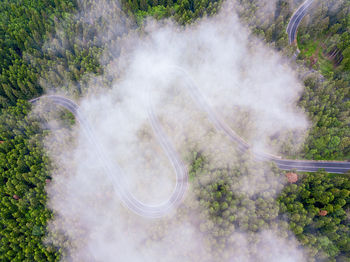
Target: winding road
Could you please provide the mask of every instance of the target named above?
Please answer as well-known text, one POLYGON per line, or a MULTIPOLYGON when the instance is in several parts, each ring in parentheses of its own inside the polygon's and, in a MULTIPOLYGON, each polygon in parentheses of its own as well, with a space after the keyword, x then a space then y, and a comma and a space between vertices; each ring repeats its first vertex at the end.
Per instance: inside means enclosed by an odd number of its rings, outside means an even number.
MULTIPOLYGON (((96 149, 96 151, 103 166, 104 171, 112 183, 117 194, 124 205, 135 213, 143 217, 154 218, 158 218, 167 214, 171 209, 180 204, 186 192, 188 184, 188 172, 186 167, 177 153, 173 145, 164 132, 154 111, 153 107, 151 94, 149 94, 148 101, 148 117, 154 133, 157 139, 172 165, 175 171, 176 177, 176 183, 173 191, 170 197, 164 202, 158 205, 148 205, 137 199, 131 192, 126 189, 125 175, 120 167, 107 156, 98 139, 94 134, 92 128, 75 102, 65 97, 57 95, 49 95, 30 100, 31 103, 35 103, 40 100, 47 99, 56 104, 65 108, 71 112, 76 118, 88 139, 96 149)), ((200 110, 206 112, 208 118, 215 127, 217 131, 225 134, 230 140, 236 144, 238 149, 243 153, 251 149, 249 145, 231 129, 209 105, 205 98, 189 75, 182 69, 178 67, 173 67, 173 73, 178 75, 186 82, 186 88, 200 110)), ((292 160, 284 159, 267 153, 259 152, 253 152, 256 161, 269 161, 274 162, 281 170, 294 170, 309 172, 315 172, 321 169, 331 173, 345 173, 350 171, 350 162, 322 161, 292 160)))
MULTIPOLYGON (((185 80, 187 90, 189 90, 191 97, 196 103, 199 109, 207 113, 208 118, 215 127, 217 131, 224 133, 230 140, 236 144, 239 150, 243 153, 246 151, 251 149, 250 145, 243 139, 232 129, 225 122, 209 105, 206 99, 195 84, 192 78, 182 69, 178 67, 174 67, 174 73, 178 73, 181 78, 185 80)), ((322 161, 300 160, 294 160, 282 159, 281 157, 262 152, 255 152, 252 150, 254 156, 257 161, 273 161, 281 170, 290 170, 295 169, 298 171, 311 172, 315 172, 321 169, 331 173, 346 173, 350 171, 350 162, 334 161, 322 161)))
POLYGON ((47 99, 56 104, 65 108, 71 112, 79 123, 87 138, 94 146, 102 164, 105 173, 111 181, 115 191, 124 205, 135 213, 143 217, 154 218, 162 217, 181 202, 187 189, 188 179, 188 173, 185 165, 175 150, 173 145, 168 139, 161 127, 158 120, 151 109, 148 113, 150 122, 158 141, 172 164, 176 174, 176 183, 173 191, 169 199, 158 205, 152 205, 146 204, 140 201, 129 191, 125 187, 126 183, 124 180, 125 176, 118 164, 113 162, 104 152, 105 152, 98 140, 98 136, 95 136, 90 125, 80 110, 78 105, 73 101, 65 97, 57 95, 47 95, 29 101, 35 103, 40 100, 47 99))
MULTIPOLYGON (((153 108, 151 92, 149 92, 148 103, 148 116, 152 129, 158 141, 172 165, 175 171, 176 177, 176 181, 174 189, 170 197, 164 202, 158 205, 152 205, 146 204, 139 200, 129 191, 125 187, 126 184, 125 177, 119 165, 115 163, 106 155, 101 143, 98 141, 98 137, 94 135, 92 128, 75 102, 65 97, 57 95, 47 95, 29 101, 35 103, 40 100, 47 99, 56 104, 65 108, 71 112, 76 118, 88 139, 94 146, 102 164, 105 172, 112 183, 117 194, 125 206, 135 213, 143 217, 152 218, 158 218, 164 216, 173 208, 180 204, 186 192, 188 185, 188 172, 186 167, 170 141, 163 130, 153 108)), ((268 161, 273 162, 282 170, 294 170, 305 172, 315 172, 322 169, 330 173, 346 173, 350 171, 350 162, 330 161, 319 161, 297 160, 282 159, 281 157, 262 152, 256 152, 252 151, 250 145, 231 129, 215 111, 210 106, 190 76, 181 67, 172 67, 172 74, 178 75, 186 82, 186 88, 195 102, 198 108, 206 113, 210 121, 215 127, 218 132, 222 132, 233 142, 241 152, 251 151, 254 155, 255 161, 268 161)), ((306 0, 295 12, 292 16, 287 28, 289 44, 295 43, 297 30, 300 23, 306 14, 307 10, 314 0, 306 0)))
POLYGON ((299 8, 295 11, 290 20, 286 30, 289 38, 289 43, 290 45, 296 42, 296 38, 298 26, 299 26, 302 20, 307 13, 307 11, 310 6, 313 2, 315 0, 307 0, 301 4, 299 8))

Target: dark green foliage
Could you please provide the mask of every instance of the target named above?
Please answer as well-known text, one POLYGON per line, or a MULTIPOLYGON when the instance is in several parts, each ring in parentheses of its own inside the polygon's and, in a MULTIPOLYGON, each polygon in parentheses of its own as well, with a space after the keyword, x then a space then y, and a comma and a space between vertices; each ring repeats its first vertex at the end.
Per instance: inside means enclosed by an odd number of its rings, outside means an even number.
MULTIPOLYGON (((278 192, 283 187, 277 179, 281 174, 272 167, 272 171, 266 166, 254 162, 254 170, 247 168, 253 164, 244 160, 233 169, 211 169, 202 154, 194 154, 191 169, 192 185, 199 204, 198 209, 200 214, 199 229, 205 234, 212 252, 219 258, 230 246, 231 237, 234 232, 244 232, 255 239, 259 237, 259 232, 266 230, 277 230, 285 238, 289 236, 288 228, 296 235, 300 245, 304 247, 310 261, 341 261, 350 255, 350 181, 348 175, 331 175, 324 172, 311 173, 302 175, 296 184, 287 184, 279 195, 276 202, 274 192, 278 192), (244 181, 248 175, 249 187, 244 190, 244 181), (321 211, 328 211, 323 217, 321 211), (276 180, 273 185, 268 181, 276 180)), ((254 248, 250 255, 254 256, 254 248)))
POLYGON ((194 152, 192 157, 194 158, 190 159, 191 164, 189 172, 189 176, 191 180, 192 179, 195 177, 196 173, 200 173, 202 170, 204 166, 205 161, 205 157, 200 153, 194 152))
POLYGON ((306 175, 296 184, 291 184, 285 187, 279 198, 281 213, 289 213, 290 227, 302 244, 309 247, 313 256, 319 259, 337 259, 350 256, 350 183, 348 175, 331 176, 327 173, 319 172, 306 175), (319 211, 327 211, 326 215, 322 216, 319 211))
POLYGON ((42 53, 41 49, 45 39, 45 32, 53 31, 53 17, 62 17, 67 12, 73 11, 73 4, 69 0, 51 1, 40 0, 36 1, 26 0, 20 0, 12 1, 6 0, 1 2, 0 9, 0 91, 0 107, 4 107, 15 104, 18 99, 28 99, 41 94, 42 90, 37 81, 40 72, 39 68, 31 64, 30 57, 25 57, 26 54, 31 56, 42 53))
POLYGON ((0 261, 56 261, 59 257, 55 248, 45 246, 42 241, 45 236, 47 222, 52 216, 50 211, 45 207, 46 201, 45 185, 50 179, 48 172, 49 164, 47 157, 44 156, 42 147, 43 131, 41 131, 39 123, 29 118, 28 113, 30 110, 30 106, 27 102, 19 101, 17 105, 2 111, 0 117, 0 140, 3 141, 0 145, 0 196, 1 200, 0 205, 1 214, 0 223, 0 261))
POLYGON ((336 80, 320 81, 315 77, 312 76, 305 80, 305 91, 300 100, 300 104, 308 113, 310 118, 314 124, 308 136, 306 146, 305 144, 304 156, 309 159, 336 159, 340 160, 345 159, 350 159, 350 128, 349 124, 350 110, 350 90, 347 82, 343 80, 336 80))
POLYGON ((314 76, 306 80, 306 88, 300 104, 308 111, 314 125, 309 135, 305 149, 305 157, 311 159, 350 159, 350 110, 349 97, 350 99, 349 87, 350 73, 348 64, 350 60, 349 46, 350 42, 349 33, 350 2, 345 0, 343 1, 332 1, 320 2, 319 5, 313 5, 311 15, 300 27, 298 40, 300 48, 302 51, 300 58, 309 66, 320 71, 328 81, 317 81, 314 76))
MULTIPOLYGON (((29 105, 17 99, 29 99, 41 94, 46 85, 59 90, 63 89, 77 96, 84 92, 84 77, 87 73, 100 74, 103 69, 98 63, 98 59, 103 51, 109 51, 108 56, 118 57, 120 50, 104 50, 104 46, 115 40, 99 34, 108 30, 108 22, 128 27, 122 16, 113 12, 90 23, 73 16, 83 9, 95 8, 96 1, 79 1, 81 8, 70 0, 5 1, 0 4, 0 106, 3 110, 0 115, 0 151, 0 261, 54 261, 60 258, 56 248, 44 246, 43 241, 48 221, 52 215, 46 208, 45 179, 50 178, 48 173, 49 163, 42 150, 43 132, 38 123, 28 117, 29 105), (39 85, 40 77, 44 82, 39 85), (44 49, 44 43, 49 43, 44 49)), ((241 190, 241 180, 249 174, 248 167, 251 163, 242 164, 233 169, 210 169, 203 154, 195 154, 191 160, 190 176, 200 213, 198 225, 212 243, 212 252, 218 255, 229 245, 228 236, 236 230, 255 234, 264 229, 287 227, 280 219, 288 215, 290 228, 303 246, 310 247, 310 256, 322 259, 345 261, 350 256, 349 235, 349 178, 345 176, 330 176, 320 172, 306 176, 296 184, 287 185, 276 202, 274 193, 280 190, 278 181, 274 186, 261 182, 259 193, 248 193, 241 190), (325 210, 329 213, 323 217, 319 215, 319 210, 325 210)), ((348 1, 341 1, 341 12, 333 13, 328 10, 335 0, 325 8, 325 2, 318 6, 314 6, 313 19, 307 16, 299 31, 299 42, 304 48, 298 62, 315 68, 325 75, 325 79, 309 76, 305 81, 306 88, 300 99, 300 106, 307 111, 313 124, 302 156, 311 159, 350 159, 350 120, 349 88, 350 48, 348 1), (311 64, 305 48, 312 49, 308 42, 324 41, 321 52, 325 59, 331 57, 332 64, 311 64)), ((272 12, 263 12, 264 8, 259 0, 239 0, 237 6, 241 20, 246 22, 255 34, 280 51, 290 56, 296 48, 288 46, 288 38, 285 30, 294 6, 291 1, 279 0, 272 12)), ((201 17, 215 14, 220 8, 221 0, 122 0, 123 10, 140 25, 147 15, 159 19, 171 17, 182 25, 188 24, 201 17)), ((253 170, 258 177, 278 178, 279 172, 262 165, 253 170)), ((61 114, 64 120, 73 123, 73 117, 68 114, 61 114)), ((123 32, 114 37, 122 37, 123 32)))
POLYGON ((311 16, 308 20, 308 23, 304 23, 300 30, 300 36, 298 40, 300 47, 302 51, 301 58, 304 58, 307 64, 320 70, 327 78, 344 79, 348 82, 350 79, 350 66, 349 68, 350 58, 349 48, 350 40, 349 36, 350 20, 350 2, 347 0, 338 1, 332 0, 325 2, 320 2, 317 7, 316 4, 312 11, 311 16), (316 47, 312 51, 312 43, 316 47))
MULTIPOLYGON (((350 42, 348 42, 350 2, 346 0, 338 1, 316 1, 310 8, 309 14, 305 18, 297 32, 301 46, 302 52, 298 62, 318 70, 326 77, 326 81, 315 74, 308 75, 305 81, 305 90, 301 97, 299 105, 307 112, 313 124, 305 144, 303 152, 299 157, 310 159, 335 159, 339 160, 350 159, 350 107, 349 78, 350 72, 346 68, 348 50, 350 42), (309 59, 313 52, 308 57, 307 53, 315 43, 319 43, 320 54, 324 53, 324 60, 320 59, 319 67, 311 65, 309 59), (326 70, 327 64, 322 62, 331 55, 337 60, 341 56, 344 62, 339 62, 337 66, 332 66, 326 70), (311 43, 307 47, 303 46, 304 42, 311 43)), ((288 47, 288 36, 286 32, 287 25, 294 10, 292 7, 296 8, 304 1, 290 1, 280 0, 276 2, 276 8, 265 8, 259 0, 240 0, 241 7, 240 12, 241 19, 247 23, 254 33, 277 49, 282 51, 289 56, 293 54, 296 47, 288 47)), ((304 78, 305 70, 300 75, 304 78)), ((315 52, 317 47, 313 47, 315 52)))
MULTIPOLYGON (((241 160, 233 169, 211 169, 202 154, 195 154, 195 158, 191 167, 191 173, 193 189, 198 202, 199 222, 199 230, 204 233, 208 241, 211 252, 216 257, 223 257, 226 250, 230 249, 230 238, 234 232, 243 232, 252 235, 257 234, 264 230, 272 230, 278 228, 286 234, 285 228, 285 224, 278 221, 279 207, 274 197, 275 192, 279 190, 282 186, 278 181, 273 185, 266 182, 272 179, 277 179, 279 175, 278 172, 270 170, 270 166, 254 163, 254 169, 247 168, 253 163, 241 160), (251 183, 250 188, 247 184, 249 180, 251 183), (249 179, 245 180, 248 175, 249 179)), ((251 250, 253 258, 256 250, 251 250)))
POLYGON ((122 4, 126 12, 129 12, 130 14, 134 14, 139 25, 142 24, 142 19, 148 16, 152 16, 157 19, 172 17, 180 24, 184 25, 192 22, 201 17, 208 15, 213 15, 217 12, 221 5, 222 0, 181 0, 177 1, 169 0, 121 0, 122 4))

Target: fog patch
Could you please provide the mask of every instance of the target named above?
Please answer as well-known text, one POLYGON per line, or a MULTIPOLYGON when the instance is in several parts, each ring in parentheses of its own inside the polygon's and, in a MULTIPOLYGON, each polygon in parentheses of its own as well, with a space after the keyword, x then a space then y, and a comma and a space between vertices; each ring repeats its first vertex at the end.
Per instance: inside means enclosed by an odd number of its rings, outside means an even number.
MULTIPOLYGON (((162 127, 186 165, 190 169, 189 155, 195 149, 206 155, 212 169, 233 168, 240 164, 243 155, 226 135, 216 130, 211 120, 191 94, 191 86, 195 85, 202 94, 210 108, 255 150, 278 154, 285 139, 291 139, 296 149, 302 142, 300 137, 308 127, 306 116, 296 105, 303 88, 295 73, 282 58, 250 35, 248 29, 241 25, 233 7, 228 3, 221 13, 212 18, 205 18, 193 25, 180 27, 169 21, 161 23, 149 20, 142 33, 132 32, 122 38, 114 37, 124 30, 114 31, 113 21, 105 27, 107 31, 101 33, 100 43, 106 43, 106 48, 101 57, 105 66, 104 75, 88 80, 85 85, 93 90, 79 101, 80 109, 91 125, 95 136, 110 161, 118 163, 123 171, 123 187, 143 202, 152 205, 159 204, 170 195, 176 182, 173 168, 152 130, 149 119, 149 107, 153 107, 162 127), (110 89, 101 87, 107 82, 110 89)), ((124 207, 115 192, 115 187, 105 174, 95 147, 78 125, 62 127, 61 132, 52 132, 46 141, 47 151, 58 168, 53 173, 53 180, 48 189, 49 204, 56 214, 50 224, 48 241, 61 245, 66 261, 258 261, 272 261, 278 257, 283 261, 303 261, 303 255, 294 239, 285 240, 272 230, 255 233, 259 241, 252 247, 252 235, 237 229, 232 235, 232 244, 237 243, 239 248, 233 248, 228 244, 224 257, 217 257, 211 250, 205 234, 199 230, 198 204, 191 183, 182 204, 163 218, 154 220, 140 217, 124 207), (68 239, 63 241, 59 232, 63 232, 68 239)), ((270 189, 258 186, 263 182, 271 185, 273 198, 280 190, 283 182, 269 176, 262 182, 252 163, 236 190, 248 195, 260 193, 270 189)), ((95 12, 80 13, 80 19, 91 24, 101 16, 92 8, 95 12)))

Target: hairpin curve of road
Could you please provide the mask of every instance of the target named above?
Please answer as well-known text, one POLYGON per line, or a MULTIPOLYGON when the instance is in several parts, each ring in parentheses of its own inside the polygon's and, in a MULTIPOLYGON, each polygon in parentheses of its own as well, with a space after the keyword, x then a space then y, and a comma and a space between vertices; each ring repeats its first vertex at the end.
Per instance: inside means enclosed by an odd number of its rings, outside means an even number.
POLYGON ((140 201, 122 185, 126 185, 122 171, 118 164, 111 161, 105 153, 97 138, 94 134, 90 125, 80 110, 78 105, 73 101, 65 97, 57 95, 46 95, 29 101, 33 103, 43 99, 48 99, 52 102, 67 109, 74 115, 88 139, 93 145, 103 166, 104 171, 112 183, 117 194, 126 208, 143 217, 152 218, 158 218, 163 216, 180 203, 187 189, 188 179, 188 173, 186 167, 176 152, 173 146, 166 136, 160 125, 158 120, 152 110, 149 110, 149 119, 154 132, 158 141, 172 164, 176 174, 176 183, 173 191, 169 199, 158 205, 148 205, 140 201))
MULTIPOLYGON (((133 194, 124 188, 125 183, 123 172, 117 163, 113 163, 104 152, 102 147, 85 117, 75 102, 65 97, 58 95, 46 95, 30 100, 31 104, 43 99, 48 99, 54 103, 67 109, 75 116, 88 139, 94 146, 103 166, 105 172, 112 183, 117 194, 126 208, 143 217, 152 218, 158 218, 166 215, 172 209, 180 204, 186 192, 188 183, 188 173, 187 169, 163 130, 158 119, 155 114, 153 107, 151 94, 148 95, 148 117, 154 133, 163 150, 172 164, 176 174, 176 183, 170 198, 164 202, 158 205, 148 205, 138 200, 133 194)), ((178 67, 172 67, 173 74, 179 74, 186 84, 186 88, 189 90, 191 97, 200 109, 205 112, 211 122, 219 132, 223 132, 231 141, 235 143, 241 152, 247 152, 250 148, 249 144, 236 134, 216 113, 209 105, 204 97, 189 75, 182 69, 178 67)), ((253 152, 256 161, 270 161, 275 163, 281 170, 290 170, 295 169, 299 171, 310 172, 315 172, 321 169, 331 173, 347 173, 350 169, 350 162, 293 160, 284 159, 267 153, 253 152)))

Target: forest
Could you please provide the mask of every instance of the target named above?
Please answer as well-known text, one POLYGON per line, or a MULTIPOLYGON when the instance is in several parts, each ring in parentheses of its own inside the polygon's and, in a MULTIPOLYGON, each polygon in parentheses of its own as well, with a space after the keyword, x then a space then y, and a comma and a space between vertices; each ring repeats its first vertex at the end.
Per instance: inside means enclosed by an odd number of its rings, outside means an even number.
MULTIPOLYGON (((98 0, 3 0, 0 6, 0 195, 0 261, 58 261, 65 256, 65 247, 44 243, 48 223, 55 213, 47 207, 47 195, 45 189, 50 183, 53 166, 43 147, 43 141, 48 132, 30 112, 32 106, 28 101, 53 89, 69 94, 76 98, 88 92, 86 83, 91 75, 101 75, 104 69, 100 57, 105 47, 98 35, 107 25, 103 19, 90 24, 79 15, 81 10, 94 6, 98 0), (44 43, 51 43, 49 49, 44 43)), ((312 173, 298 173, 296 181, 288 181, 288 174, 269 163, 262 164, 253 171, 264 177, 284 177, 286 186, 280 183, 270 190, 271 194, 251 194, 238 190, 238 181, 249 173, 243 160, 241 165, 230 169, 215 170, 210 168, 207 157, 199 152, 193 152, 190 173, 201 221, 198 226, 206 236, 213 252, 224 258, 224 249, 230 242, 228 237, 236 228, 253 236, 264 229, 275 228, 286 238, 292 233, 298 240, 301 247, 305 247, 311 261, 350 261, 350 174, 329 174, 323 171, 312 173), (215 177, 210 184, 201 185, 201 181, 207 176, 215 177)), ((319 160, 350 160, 350 0, 328 1, 316 0, 299 28, 297 43, 300 52, 295 62, 300 78, 304 82, 305 88, 299 100, 299 107, 306 112, 312 123, 302 150, 293 155, 286 146, 281 153, 290 157, 319 160)), ((112 2, 113 12, 107 14, 106 20, 122 23, 131 30, 142 30, 147 17, 151 16, 158 20, 169 18, 182 26, 186 26, 205 16, 212 16, 221 10, 222 0, 121 0, 120 4, 112 2)), ((259 38, 284 56, 291 59, 297 47, 288 45, 287 25, 294 9, 303 1, 291 0, 277 0, 274 13, 265 14, 264 1, 254 0, 235 0, 241 21, 259 38)), ((127 33, 121 30, 115 37, 123 37, 127 33)), ((65 119, 71 117, 62 112, 61 117, 65 119)), ((118 51, 108 56, 118 57, 118 51)), ((262 183, 261 188, 272 186, 262 183)), ((107 87, 109 79, 105 79, 107 87)))

